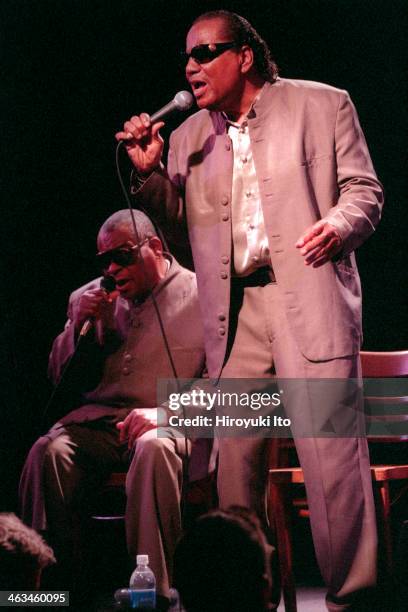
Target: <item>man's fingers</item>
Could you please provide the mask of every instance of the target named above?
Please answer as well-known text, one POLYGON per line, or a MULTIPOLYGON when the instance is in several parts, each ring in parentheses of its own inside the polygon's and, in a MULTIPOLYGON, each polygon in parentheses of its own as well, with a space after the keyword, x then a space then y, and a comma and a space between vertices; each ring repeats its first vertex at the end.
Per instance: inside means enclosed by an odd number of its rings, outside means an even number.
POLYGON ((141 113, 140 116, 140 120, 143 125, 147 128, 151 125, 150 116, 146 113, 141 113))
POLYGON ((313 264, 313 267, 319 267, 331 259, 340 251, 342 243, 341 239, 336 228, 326 222, 320 221, 307 231, 296 243, 296 247, 300 249, 300 253, 305 259, 304 261, 305 265, 313 264))
POLYGON ((95 290, 90 290, 84 293, 81 297, 78 305, 74 313, 74 322, 77 327, 83 324, 86 319, 91 318, 97 319, 101 316, 102 304, 107 302, 106 291, 99 289, 95 290))
POLYGON ((132 140, 134 135, 128 132, 121 131, 115 134, 115 139, 118 141, 125 141, 132 140))
POLYGON ((312 263, 312 267, 314 268, 318 268, 322 266, 328 262, 331 259, 326 256, 321 258, 320 258, 312 263))
POLYGON ((324 224, 319 222, 307 230, 298 240, 295 244, 296 248, 300 248, 317 236, 323 232, 324 228, 324 224))
POLYGON ((340 244, 338 238, 333 236, 334 237, 329 238, 328 242, 322 246, 314 249, 313 252, 307 254, 305 258, 305 264, 308 265, 313 264, 313 267, 318 267, 322 265, 328 261, 338 253, 340 249, 340 244))
POLYGON ((150 120, 148 115, 143 115, 144 119, 142 119, 136 116, 132 117, 131 120, 124 123, 123 130, 126 134, 132 135, 135 140, 140 140, 149 137, 151 134, 151 127, 150 120))
POLYGON ((311 242, 308 246, 301 250, 301 254, 305 256, 305 262, 315 259, 324 251, 329 243, 330 238, 326 236, 319 239, 311 242))
POLYGON ((121 421, 116 424, 116 427, 119 431, 119 440, 121 443, 125 440, 122 439, 123 434, 122 433, 124 423, 125 422, 121 421))
POLYGON ((125 421, 118 422, 116 426, 119 430, 119 440, 121 443, 125 442, 128 437, 130 420, 129 419, 130 415, 129 415, 123 420, 125 421))
POLYGON ((321 261, 324 257, 325 261, 328 261, 327 252, 323 249, 319 249, 315 251, 310 256, 310 254, 306 257, 304 261, 305 265, 310 265, 312 264, 314 268, 317 261, 321 261))
POLYGON ((121 443, 127 440, 129 449, 132 449, 138 438, 149 430, 157 428, 157 423, 145 418, 142 411, 138 412, 137 409, 128 414, 124 421, 119 422, 115 425, 119 431, 119 440, 121 443))
POLYGON ((306 255, 315 250, 320 248, 326 244, 331 238, 326 234, 323 233, 318 236, 314 238, 307 242, 300 252, 302 255, 306 255))
POLYGON ((100 310, 101 304, 101 300, 96 300, 92 299, 81 305, 80 309, 82 314, 91 315, 89 316, 94 316, 98 315, 100 310))
POLYGON ((119 437, 119 441, 122 443, 128 440, 128 448, 130 449, 133 445, 136 439, 140 427, 143 423, 138 414, 134 412, 130 412, 126 417, 123 422, 119 422, 116 427, 120 430, 119 437))
POLYGON ((152 137, 155 138, 160 138, 160 134, 158 133, 159 131, 165 124, 164 122, 156 122, 158 123, 154 123, 152 127, 152 137))
POLYGON ((126 122, 124 125, 124 131, 127 135, 127 140, 131 138, 135 140, 140 140, 143 138, 145 138, 147 134, 147 130, 143 127, 137 127, 130 122, 126 122))
POLYGON ((124 123, 123 130, 116 133, 115 136, 116 140, 123 140, 127 141, 133 139, 137 141, 147 138, 154 138, 159 137, 158 132, 165 124, 164 122, 158 122, 151 125, 149 115, 143 114, 139 117, 132 117, 131 120, 124 123))

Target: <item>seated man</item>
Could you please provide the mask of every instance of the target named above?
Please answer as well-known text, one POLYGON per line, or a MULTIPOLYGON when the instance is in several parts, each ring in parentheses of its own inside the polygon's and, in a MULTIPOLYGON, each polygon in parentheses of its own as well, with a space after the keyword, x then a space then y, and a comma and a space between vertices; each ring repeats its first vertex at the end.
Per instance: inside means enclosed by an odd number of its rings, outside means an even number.
MULTIPOLYGON (((98 233, 98 258, 104 275, 112 276, 117 289, 110 293, 101 286, 101 279, 94 280, 72 293, 69 301, 67 322, 63 331, 54 342, 50 358, 50 373, 54 382, 58 382, 81 334, 93 323, 83 342, 87 358, 94 355, 93 361, 102 363, 101 372, 96 386, 83 394, 82 405, 65 416, 34 444, 25 463, 20 484, 20 495, 23 520, 38 530, 46 530, 57 556, 60 550, 65 555, 71 543, 71 513, 80 496, 120 463, 129 467, 126 486, 127 495, 126 524, 128 550, 131 555, 147 554, 156 577, 158 595, 168 596, 172 560, 175 544, 181 529, 180 504, 182 473, 182 457, 186 449, 186 442, 164 426, 157 435, 157 414, 162 408, 156 409, 156 381, 160 378, 172 378, 174 374, 157 315, 159 310, 177 376, 188 378, 200 375, 203 367, 204 353, 195 275, 179 265, 171 255, 165 252, 150 220, 141 211, 134 211, 137 233, 135 237, 130 211, 120 210, 107 219, 98 233)), ((202 455, 202 462, 195 457, 191 464, 202 471, 191 475, 192 479, 205 477, 207 466, 206 444, 196 442, 193 451, 202 455)))

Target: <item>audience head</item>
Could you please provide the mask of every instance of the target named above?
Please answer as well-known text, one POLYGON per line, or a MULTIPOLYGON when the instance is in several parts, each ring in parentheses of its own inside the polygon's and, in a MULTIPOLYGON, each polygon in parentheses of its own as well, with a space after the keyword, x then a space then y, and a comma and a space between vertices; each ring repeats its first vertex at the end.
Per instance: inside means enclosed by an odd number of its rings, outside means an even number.
POLYGON ((27 526, 13 513, 0 513, 0 590, 33 590, 39 588, 41 572, 44 567, 55 563, 55 558, 52 550, 38 533, 27 526))
POLYGON ((192 527, 181 539, 176 549, 174 560, 174 585, 178 589, 183 604, 188 612, 258 612, 267 610, 271 589, 270 558, 271 549, 261 528, 260 523, 256 516, 244 508, 233 507, 226 511, 220 510, 212 511, 198 519, 192 527))

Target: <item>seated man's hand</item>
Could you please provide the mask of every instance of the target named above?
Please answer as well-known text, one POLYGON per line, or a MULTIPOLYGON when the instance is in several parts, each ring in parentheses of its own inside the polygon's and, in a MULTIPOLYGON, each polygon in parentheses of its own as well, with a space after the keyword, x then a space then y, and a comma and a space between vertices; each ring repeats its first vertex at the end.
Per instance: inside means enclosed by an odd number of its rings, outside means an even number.
POLYGON ((320 267, 329 261, 341 251, 343 245, 341 236, 336 228, 326 221, 322 220, 316 223, 305 231, 301 237, 297 241, 295 246, 300 249, 300 253, 304 258, 305 265, 311 265, 314 267, 320 267))
POLYGON ((85 321, 89 319, 98 320, 102 315, 105 306, 112 301, 109 297, 108 293, 102 288, 86 290, 81 296, 78 302, 78 304, 73 314, 73 320, 76 330, 80 331, 85 321))
POLYGON ((149 430, 156 429, 158 425, 158 408, 149 408, 147 409, 141 408, 132 410, 123 421, 117 423, 116 427, 120 430, 119 438, 120 442, 124 442, 127 440, 129 449, 133 448, 136 440, 149 430))

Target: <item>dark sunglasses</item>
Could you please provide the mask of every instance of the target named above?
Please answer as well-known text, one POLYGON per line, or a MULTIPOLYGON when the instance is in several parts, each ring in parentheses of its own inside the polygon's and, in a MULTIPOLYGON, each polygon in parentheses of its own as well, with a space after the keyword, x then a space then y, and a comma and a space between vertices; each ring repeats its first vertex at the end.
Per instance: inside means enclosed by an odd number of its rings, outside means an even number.
POLYGON ((200 64, 207 63, 213 60, 219 56, 227 50, 237 46, 237 43, 233 42, 225 42, 221 43, 215 43, 203 44, 193 47, 189 53, 182 51, 181 56, 184 62, 187 63, 190 58, 193 58, 196 62, 200 64))
POLYGON ((100 269, 107 270, 112 262, 121 267, 126 267, 134 263, 140 249, 145 243, 149 241, 149 238, 145 238, 142 242, 136 245, 127 247, 123 247, 96 254, 96 260, 100 269))

